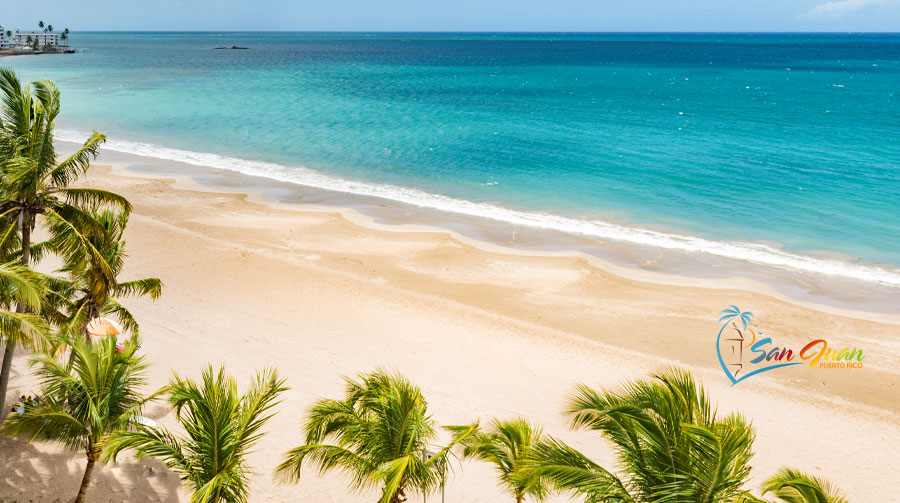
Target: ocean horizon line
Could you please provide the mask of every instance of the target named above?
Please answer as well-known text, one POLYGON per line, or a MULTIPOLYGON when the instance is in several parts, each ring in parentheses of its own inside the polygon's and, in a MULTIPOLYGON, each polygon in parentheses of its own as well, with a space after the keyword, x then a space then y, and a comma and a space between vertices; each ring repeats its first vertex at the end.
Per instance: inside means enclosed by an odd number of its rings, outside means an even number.
POLYGON ((663 35, 667 34, 686 35, 839 35, 900 35, 900 30, 890 31, 844 31, 840 30, 828 31, 766 31, 741 31, 737 30, 715 31, 678 30, 672 31, 612 30, 590 31, 568 30, 264 30, 242 29, 178 30, 163 30, 95 29, 79 30, 70 30, 71 33, 93 34, 112 33, 173 33, 182 34, 215 33, 275 33, 298 34, 306 33, 319 34, 365 34, 369 33, 388 34, 507 34, 514 35, 518 34, 555 35, 563 34, 580 35, 615 35, 620 34, 663 35))

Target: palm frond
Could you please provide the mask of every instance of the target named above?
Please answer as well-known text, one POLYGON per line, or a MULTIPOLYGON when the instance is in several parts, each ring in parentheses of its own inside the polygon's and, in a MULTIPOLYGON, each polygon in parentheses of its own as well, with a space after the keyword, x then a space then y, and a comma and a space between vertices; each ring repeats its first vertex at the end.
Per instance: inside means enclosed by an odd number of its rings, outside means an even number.
POLYGON ((41 316, 32 314, 7 311, 0 311, 0 339, 5 343, 10 341, 34 350, 44 350, 50 346, 50 329, 46 320, 41 316))
POLYGON ((117 284, 114 290, 115 296, 149 296, 154 300, 158 299, 162 292, 162 281, 157 278, 144 278, 125 282, 121 282, 117 284))
POLYGON ((87 447, 100 448, 111 433, 126 428, 134 416, 140 412, 140 405, 147 401, 138 394, 138 388, 144 384, 143 370, 147 367, 135 353, 138 343, 135 338, 125 344, 124 350, 118 351, 113 337, 94 342, 77 336, 57 340, 70 348, 70 357, 64 362, 48 354, 37 355, 32 361, 41 389, 39 406, 26 407, 24 414, 11 414, 4 426, 13 434, 28 434, 31 439, 58 443, 70 450, 83 450, 87 447))
MULTIPOLYGON (((535 472, 528 470, 535 447, 544 440, 542 429, 519 417, 518 419, 503 421, 495 419, 491 421, 489 429, 472 433, 462 441, 464 458, 476 458, 493 465, 497 472, 501 486, 510 494, 519 500, 527 495, 538 501, 545 497, 548 489, 542 477, 535 476, 535 472)), ((464 432, 466 428, 454 427, 455 432, 464 432)))
POLYGON ((65 188, 57 190, 59 194, 65 197, 66 202, 75 206, 88 207, 99 207, 103 205, 110 205, 115 206, 125 212, 129 212, 133 209, 131 203, 124 197, 113 192, 104 190, 87 188, 65 188))
POLYGON ((69 262, 81 260, 84 256, 108 282, 115 284, 115 274, 105 258, 90 239, 91 234, 105 234, 104 230, 99 226, 93 216, 71 205, 63 205, 54 209, 48 208, 44 212, 50 224, 53 234, 52 240, 55 251, 69 262))
POLYGON ((106 141, 106 137, 100 133, 94 131, 85 141, 81 147, 51 170, 45 175, 58 187, 65 187, 73 182, 89 168, 91 160, 95 159, 99 153, 100 146, 106 141))
POLYGON ((39 312, 46 295, 46 289, 42 275, 33 271, 29 268, 14 262, 9 263, 0 264, 0 289, 12 289, 14 298, 18 302, 23 302, 30 310, 39 312))
POLYGON ((557 439, 550 437, 535 446, 530 457, 530 463, 524 470, 529 476, 542 478, 553 484, 557 489, 583 495, 591 501, 634 503, 642 500, 635 499, 629 492, 624 482, 615 475, 598 465, 576 450, 557 439))
POLYGON ((436 434, 434 423, 427 411, 427 404, 419 388, 402 376, 391 371, 379 370, 353 379, 346 379, 346 391, 343 400, 325 399, 318 402, 311 408, 304 426, 307 443, 289 451, 276 472, 284 481, 297 482, 304 462, 313 464, 320 472, 338 470, 348 476, 352 488, 362 490, 381 484, 383 501, 391 501, 411 491, 428 492, 437 487, 443 479, 451 449, 477 430, 477 424, 470 428, 460 428, 453 442, 431 454, 429 449, 436 434))
POLYGON ((276 469, 276 473, 283 482, 297 482, 300 478, 302 467, 311 464, 317 469, 319 473, 324 473, 333 469, 339 469, 350 477, 355 487, 361 488, 374 483, 374 473, 377 468, 365 457, 344 447, 326 444, 306 444, 292 449, 287 452, 283 460, 276 469))
POLYGON ((242 503, 248 499, 248 468, 245 457, 261 435, 260 429, 272 416, 271 410, 277 403, 277 396, 286 388, 274 369, 268 369, 258 374, 247 393, 239 396, 234 379, 226 374, 224 366, 217 373, 210 366, 203 371, 199 382, 173 375, 169 385, 162 392, 168 393, 170 405, 174 408, 176 417, 185 431, 185 435, 176 435, 163 428, 138 427, 135 431, 120 432, 111 439, 109 445, 110 453, 113 457, 123 450, 134 449, 141 456, 156 456, 178 473, 192 492, 190 502, 207 502, 242 503))
POLYGON ((772 493, 780 500, 786 503, 849 503, 844 495, 835 487, 825 480, 788 468, 783 468, 765 482, 764 487, 764 494, 772 493))
POLYGON ((749 463, 753 438, 752 430, 739 415, 718 419, 704 389, 687 372, 671 368, 654 374, 648 379, 629 382, 615 388, 598 392, 582 385, 570 398, 568 410, 574 427, 599 431, 616 446, 618 457, 627 476, 627 486, 635 500, 660 502, 684 500, 701 503, 725 501, 738 497, 749 475, 749 463))

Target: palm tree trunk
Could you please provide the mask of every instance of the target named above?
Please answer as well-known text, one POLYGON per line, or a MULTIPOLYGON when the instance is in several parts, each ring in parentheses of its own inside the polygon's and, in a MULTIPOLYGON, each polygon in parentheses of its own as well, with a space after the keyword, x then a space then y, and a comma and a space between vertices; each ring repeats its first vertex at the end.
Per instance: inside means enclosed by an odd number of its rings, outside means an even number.
POLYGON ((5 401, 8 385, 9 377, 13 355, 15 347, 15 342, 11 338, 7 343, 5 347, 2 364, 2 368, 0 368, 0 423, 5 418, 8 411, 5 406, 5 401))
MULTIPOLYGON (((11 339, 7 341, 4 353, 2 367, 0 367, 0 420, 5 419, 6 411, 5 400, 7 391, 12 360, 15 348, 15 341, 11 339)), ((20 228, 22 235, 22 251, 21 264, 27 267, 30 265, 30 248, 31 234, 30 215, 25 211, 20 212, 20 228)), ((16 309, 17 313, 25 313, 25 303, 19 302, 16 309)))
POLYGON ((400 488, 392 495, 390 499, 390 503, 404 503, 406 500, 404 491, 400 488))
POLYGON ((79 491, 74 503, 83 503, 85 500, 86 492, 90 483, 92 474, 97 457, 97 453, 94 452, 93 446, 88 448, 87 459, 87 463, 79 491))

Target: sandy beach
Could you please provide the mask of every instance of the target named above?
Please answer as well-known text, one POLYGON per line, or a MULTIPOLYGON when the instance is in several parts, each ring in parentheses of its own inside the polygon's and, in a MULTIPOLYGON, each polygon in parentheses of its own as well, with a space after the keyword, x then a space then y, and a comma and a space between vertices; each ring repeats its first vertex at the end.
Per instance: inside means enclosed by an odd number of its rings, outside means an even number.
MULTIPOLYGON (((143 349, 150 363, 148 392, 166 383, 172 371, 196 378, 204 366, 225 364, 244 386, 255 369, 276 365, 290 387, 251 461, 256 472, 251 481, 251 501, 363 502, 376 499, 373 494, 353 494, 339 476, 310 474, 296 486, 276 484, 271 474, 286 449, 301 444, 300 424, 308 407, 318 398, 339 396, 343 377, 385 366, 403 373, 421 386, 436 420, 443 425, 468 423, 478 418, 526 416, 607 466, 613 466, 613 451, 598 434, 569 431, 560 408, 574 385, 611 386, 672 364, 694 371, 718 402, 720 412, 741 411, 751 419, 757 431, 752 488, 784 465, 833 481, 857 503, 896 503, 900 440, 900 316, 837 311, 789 301, 745 280, 693 280, 619 269, 595 259, 565 254, 530 254, 474 242, 435 228, 377 225, 353 211, 265 201, 258 195, 203 187, 185 179, 156 178, 98 165, 82 183, 124 194, 135 206, 127 231, 129 259, 123 278, 157 276, 166 284, 160 300, 128 300, 141 325, 143 349), (797 348, 819 337, 866 351, 862 369, 811 369, 807 364, 766 373, 732 387, 717 362, 715 342, 719 311, 732 303, 752 312, 768 334, 797 348)), ((64 502, 74 498, 85 462, 81 454, 64 453, 55 446, 0 438, 0 501, 64 502)), ((185 501, 178 479, 155 460, 136 461, 127 456, 96 471, 88 502, 185 501)), ((490 467, 466 461, 445 487, 447 502, 496 502, 509 500, 496 485, 490 467)), ((21 350, 13 365, 10 394, 30 394, 36 388, 21 350)), ((169 427, 176 424, 167 407, 157 402, 146 415, 169 427)))

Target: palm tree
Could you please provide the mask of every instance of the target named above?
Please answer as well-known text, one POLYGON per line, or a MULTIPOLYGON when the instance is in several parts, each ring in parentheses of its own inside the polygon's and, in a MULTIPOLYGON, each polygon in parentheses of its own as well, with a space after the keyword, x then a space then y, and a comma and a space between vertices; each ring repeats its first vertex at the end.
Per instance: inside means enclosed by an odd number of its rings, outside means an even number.
POLYGON ((26 38, 26 42, 29 46, 32 45, 32 36, 30 35, 29 34, 26 38))
POLYGON ((136 449, 139 456, 151 456, 161 459, 187 483, 192 492, 190 503, 237 503, 247 501, 248 491, 246 455, 263 434, 260 429, 273 415, 270 411, 277 403, 278 394, 288 389, 273 369, 260 372, 246 394, 239 396, 235 379, 226 375, 224 366, 215 374, 211 366, 203 371, 201 384, 174 376, 168 388, 169 400, 187 435, 177 437, 163 428, 157 429, 141 426, 135 431, 122 431, 108 443, 107 457, 112 459, 124 449, 136 449))
POLYGON ((383 371, 360 375, 359 380, 346 379, 346 395, 343 400, 322 399, 313 406, 305 423, 306 443, 287 452, 284 460, 276 470, 283 480, 297 482, 304 464, 312 464, 321 472, 337 469, 349 476, 352 487, 362 490, 381 486, 380 503, 397 503, 405 501, 409 491, 420 491, 426 494, 437 487, 443 480, 448 457, 452 448, 477 430, 477 424, 464 428, 454 428, 454 438, 451 443, 433 454, 428 450, 436 435, 436 426, 427 410, 427 403, 419 388, 400 375, 383 371))
POLYGON ((128 428, 140 413, 143 405, 154 396, 142 398, 137 389, 144 384, 143 372, 146 366, 135 353, 140 344, 136 336, 128 341, 121 350, 117 350, 115 338, 107 337, 93 343, 77 336, 59 341, 69 346, 71 353, 67 361, 62 362, 45 353, 33 359, 41 385, 40 403, 26 408, 23 414, 11 414, 4 424, 4 430, 13 435, 26 434, 30 439, 58 443, 67 450, 84 452, 87 459, 85 471, 74 503, 83 503, 96 462, 101 459, 107 440, 113 432, 128 428))
MULTIPOLYGON (((0 342, 5 345, 20 346, 36 349, 47 347, 49 328, 45 319, 38 315, 16 312, 10 309, 13 304, 23 304, 33 311, 40 312, 46 296, 46 283, 43 276, 21 265, 16 262, 0 264, 0 342)), ((0 390, 0 422, 6 413, 5 400, 8 382, 4 381, 0 390)), ((12 358, 3 360, 3 373, 9 375, 12 358)))
POLYGON ((45 30, 49 33, 52 33, 53 31, 53 26, 48 24, 47 26, 47 30, 45 30))
POLYGON ((597 430, 615 444, 623 474, 619 476, 603 468, 558 440, 552 439, 536 448, 534 472, 546 477, 560 489, 582 494, 590 501, 625 501, 634 503, 666 500, 673 502, 706 503, 737 500, 744 493, 742 487, 748 477, 753 431, 739 414, 717 419, 706 394, 687 372, 672 369, 610 391, 598 392, 584 386, 579 387, 569 401, 568 413, 572 418, 572 427, 597 430))
MULTIPOLYGON (((60 111, 59 90, 51 81, 34 82, 34 90, 22 85, 14 72, 6 68, 0 68, 0 91, 3 99, 0 111, 0 218, 17 220, 22 266, 31 266, 32 232, 39 216, 54 229, 68 229, 65 239, 52 236, 60 245, 54 251, 65 257, 84 255, 114 284, 116 276, 105 262, 102 255, 91 243, 88 236, 105 232, 94 219, 88 208, 104 204, 114 205, 126 211, 130 211, 130 203, 124 198, 111 192, 94 189, 67 187, 87 171, 106 137, 95 131, 76 152, 58 162, 53 144, 55 120, 60 111)), ((4 363, 0 375, 0 390, 5 390, 8 382, 8 364, 4 363)), ((14 341, 8 340, 4 354, 4 362, 11 360, 15 347, 14 341)), ((26 306, 20 302, 16 311, 24 314, 26 306)), ((4 397, 0 394, 0 408, 4 397)))
POLYGON ((63 43, 63 45, 68 46, 69 30, 68 28, 65 28, 63 32, 61 33, 60 38, 63 43))
POLYGON ((768 479, 764 485, 764 495, 772 492, 782 503, 848 503, 847 499, 842 495, 838 489, 826 481, 788 468, 784 468, 768 479))
POLYGON ((44 23, 45 22, 41 21, 40 20, 38 24, 39 28, 43 29, 44 27, 44 23))
POLYGON ((527 496, 540 502, 548 493, 548 488, 543 479, 527 471, 529 461, 533 456, 533 447, 544 440, 542 430, 524 419, 520 418, 508 421, 493 420, 489 432, 480 431, 463 441, 463 458, 473 457, 495 465, 502 485, 515 499, 516 503, 522 503, 527 496))
MULTIPOLYGON (((530 470, 534 475, 544 477, 558 488, 584 496, 589 501, 642 503, 646 502, 697 503, 727 502, 746 503, 766 503, 742 488, 749 475, 754 433, 742 416, 734 414, 718 419, 705 390, 685 371, 670 368, 647 379, 632 382, 613 390, 598 392, 582 385, 570 399, 568 411, 574 427, 599 431, 615 445, 622 475, 614 474, 565 444, 552 438, 536 447, 530 470)), ((786 470, 770 480, 765 490, 772 491, 786 503, 807 503, 802 499, 790 499, 792 490, 799 488, 823 488, 822 483, 786 470)), ((808 503, 827 503, 832 500, 812 499, 808 503)), ((836 498, 832 503, 846 503, 836 498)))
POLYGON ((129 212, 117 212, 109 208, 91 210, 92 218, 98 223, 103 232, 86 236, 93 248, 98 251, 103 260, 103 268, 98 267, 96 262, 78 245, 79 236, 73 234, 72 229, 57 222, 51 223, 50 230, 56 239, 51 243, 57 247, 70 248, 78 252, 69 255, 60 271, 72 279, 73 292, 68 321, 64 325, 63 329, 87 335, 86 328, 90 321, 100 316, 114 315, 128 331, 137 332, 138 324, 129 311, 114 297, 127 296, 149 296, 155 300, 161 295, 162 283, 158 278, 148 278, 119 282, 117 278, 123 267, 126 256, 123 236, 129 217, 129 212), (108 269, 113 273, 112 278, 104 272, 108 269), (77 241, 71 245, 65 242, 71 239, 77 241))

